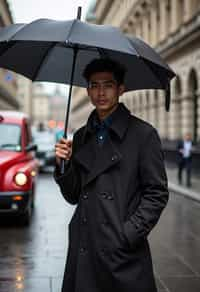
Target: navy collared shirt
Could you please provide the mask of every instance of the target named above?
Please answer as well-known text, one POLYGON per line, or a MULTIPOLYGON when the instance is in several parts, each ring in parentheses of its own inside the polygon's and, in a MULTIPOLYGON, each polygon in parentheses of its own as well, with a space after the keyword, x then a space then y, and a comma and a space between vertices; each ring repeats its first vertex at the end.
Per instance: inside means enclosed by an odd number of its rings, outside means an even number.
POLYGON ((93 127, 94 127, 96 132, 97 142, 100 146, 103 145, 104 142, 108 134, 110 125, 111 125, 112 121, 112 114, 110 115, 102 121, 100 121, 97 115, 97 113, 94 117, 93 122, 93 127))

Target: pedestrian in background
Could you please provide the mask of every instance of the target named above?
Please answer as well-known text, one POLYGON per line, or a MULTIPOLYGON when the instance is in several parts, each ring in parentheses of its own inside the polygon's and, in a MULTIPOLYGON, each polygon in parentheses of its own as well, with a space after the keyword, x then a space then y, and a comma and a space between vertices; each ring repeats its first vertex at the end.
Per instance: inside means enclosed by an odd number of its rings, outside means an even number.
POLYGON ((88 85, 87 91, 91 101, 95 108, 90 115, 86 124, 74 134, 73 143, 63 138, 55 145, 57 164, 54 176, 66 201, 77 206, 69 225, 69 246, 62 290, 64 292, 157 292, 153 272, 152 261, 147 236, 156 224, 168 200, 168 194, 167 179, 163 159, 163 154, 159 137, 156 130, 148 123, 132 115, 123 103, 119 103, 119 98, 124 92, 124 81, 125 69, 115 61, 106 59, 96 59, 87 65, 83 73, 88 85), (66 161, 64 176, 59 171, 62 157, 66 161))
POLYGON ((191 187, 191 178, 192 160, 192 148, 193 150, 191 135, 190 133, 187 133, 182 140, 179 141, 177 147, 179 156, 178 159, 178 180, 179 184, 182 184, 182 173, 185 168, 186 174, 186 183, 187 187, 191 187))

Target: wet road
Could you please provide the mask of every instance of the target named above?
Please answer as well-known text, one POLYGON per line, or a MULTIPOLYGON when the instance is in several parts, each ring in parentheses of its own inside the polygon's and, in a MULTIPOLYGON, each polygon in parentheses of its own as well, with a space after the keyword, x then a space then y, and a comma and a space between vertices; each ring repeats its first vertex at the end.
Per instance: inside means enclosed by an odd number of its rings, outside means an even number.
MULTIPOLYGON (((72 216, 73 208, 65 202, 53 180, 51 174, 45 174, 40 177, 36 197, 36 207, 32 222, 29 228, 20 227, 18 223, 7 219, 0 223, 0 292, 60 292, 67 249, 67 224, 72 216)), ((169 204, 164 212, 159 225, 155 228, 150 237, 154 266, 159 292, 200 292, 200 221, 198 220, 200 212, 200 204, 183 197, 171 194, 169 204)))

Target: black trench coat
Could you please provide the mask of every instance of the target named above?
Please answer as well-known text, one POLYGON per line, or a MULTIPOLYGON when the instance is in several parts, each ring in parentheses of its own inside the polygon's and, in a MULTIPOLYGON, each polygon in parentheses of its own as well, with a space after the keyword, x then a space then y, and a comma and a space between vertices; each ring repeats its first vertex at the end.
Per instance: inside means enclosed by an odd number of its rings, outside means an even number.
POLYGON ((65 174, 61 177, 55 170, 55 179, 58 184, 65 199, 72 204, 78 204, 69 225, 69 245, 62 292, 156 292, 151 256, 147 236, 157 222, 168 200, 167 179, 163 161, 163 154, 159 137, 156 131, 152 126, 132 115, 124 105, 120 103, 113 118, 109 134, 102 147, 97 144, 96 136, 91 125, 93 113, 89 117, 87 125, 81 128, 75 133, 73 141, 73 155, 66 168, 65 174))

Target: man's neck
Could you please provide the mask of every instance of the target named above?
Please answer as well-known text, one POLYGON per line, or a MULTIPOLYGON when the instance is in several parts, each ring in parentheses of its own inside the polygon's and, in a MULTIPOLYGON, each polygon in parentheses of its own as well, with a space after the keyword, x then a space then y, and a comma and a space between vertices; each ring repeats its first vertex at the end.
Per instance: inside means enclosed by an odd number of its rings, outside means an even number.
POLYGON ((113 113, 117 108, 119 104, 118 102, 117 104, 113 106, 113 108, 108 112, 109 111, 102 112, 104 111, 98 112, 97 111, 98 116, 101 122, 102 121, 104 120, 113 113))

